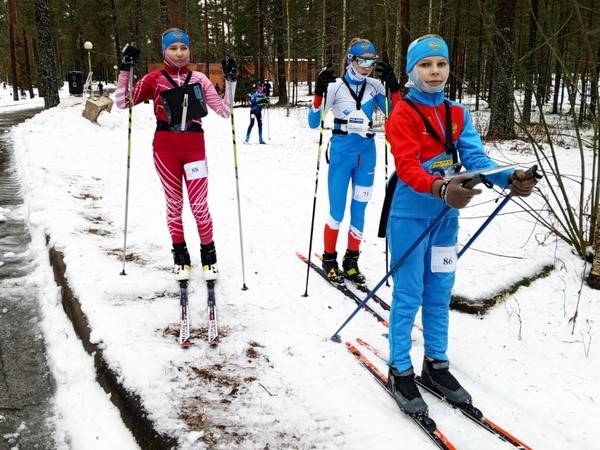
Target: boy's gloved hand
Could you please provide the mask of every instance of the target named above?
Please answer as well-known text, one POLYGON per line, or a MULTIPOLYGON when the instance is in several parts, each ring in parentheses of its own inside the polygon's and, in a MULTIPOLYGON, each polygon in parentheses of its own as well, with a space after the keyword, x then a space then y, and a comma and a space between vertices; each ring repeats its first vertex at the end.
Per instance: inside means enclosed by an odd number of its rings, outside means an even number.
POLYGON ((517 169, 510 175, 509 180, 510 190, 512 196, 526 197, 530 195, 534 188, 537 183, 537 180, 535 176, 527 173, 521 169, 517 169))
POLYGON ((435 180, 432 187, 432 194, 436 197, 441 199, 449 206, 456 209, 460 209, 466 207, 475 195, 481 194, 482 190, 473 188, 466 188, 461 185, 473 178, 468 175, 459 175, 447 180, 435 180))

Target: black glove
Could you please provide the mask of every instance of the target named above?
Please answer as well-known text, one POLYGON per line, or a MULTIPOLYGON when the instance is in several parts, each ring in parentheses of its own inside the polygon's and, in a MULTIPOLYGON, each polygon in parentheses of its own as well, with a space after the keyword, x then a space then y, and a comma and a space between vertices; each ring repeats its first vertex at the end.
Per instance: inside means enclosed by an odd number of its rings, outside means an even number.
POLYGON ((475 195, 481 194, 481 189, 469 188, 463 187, 463 183, 470 181, 472 177, 468 175, 459 175, 445 181, 436 180, 432 188, 433 195, 441 199, 449 206, 453 208, 460 209, 466 207, 475 195))
POLYGON ((532 192, 534 188, 537 183, 537 177, 533 174, 528 173, 520 169, 518 169, 510 175, 509 180, 511 195, 514 196, 525 197, 529 196, 532 192))
POLYGON ((316 81, 315 90, 315 95, 322 96, 326 93, 329 83, 335 82, 336 78, 333 72, 333 64, 328 64, 326 68, 325 68, 320 72, 316 81))
POLYGON ((376 63, 378 67, 374 70, 379 74, 380 79, 392 93, 398 92, 401 87, 394 72, 392 67, 389 63, 389 60, 386 55, 383 60, 376 63))
POLYGON ((119 68, 120 70, 124 70, 129 71, 131 67, 137 65, 139 56, 141 54, 141 50, 136 47, 134 43, 129 43, 123 48, 121 60, 121 64, 119 68))
POLYGON ((237 81, 238 72, 236 66, 235 60, 228 56, 222 61, 223 74, 224 74, 226 80, 231 81, 237 81))

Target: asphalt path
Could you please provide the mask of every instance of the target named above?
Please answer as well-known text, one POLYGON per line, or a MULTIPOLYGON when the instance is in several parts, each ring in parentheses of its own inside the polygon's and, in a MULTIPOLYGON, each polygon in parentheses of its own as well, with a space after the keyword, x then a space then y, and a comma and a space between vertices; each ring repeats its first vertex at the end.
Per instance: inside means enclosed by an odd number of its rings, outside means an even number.
POLYGON ((35 115, 39 109, 0 113, 0 211, 7 221, 0 221, 0 450, 21 449, 55 449, 53 424, 48 420, 52 415, 52 400, 55 389, 54 382, 47 365, 44 339, 40 325, 41 315, 36 292, 25 286, 27 274, 33 269, 27 252, 30 241, 18 181, 15 175, 13 152, 6 132, 11 127, 35 115))

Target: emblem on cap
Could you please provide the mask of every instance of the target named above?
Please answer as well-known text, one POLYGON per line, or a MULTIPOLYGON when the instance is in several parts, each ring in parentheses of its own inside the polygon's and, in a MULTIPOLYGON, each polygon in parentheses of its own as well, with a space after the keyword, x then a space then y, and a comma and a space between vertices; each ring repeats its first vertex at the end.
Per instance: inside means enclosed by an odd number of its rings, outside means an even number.
POLYGON ((435 51, 439 50, 439 49, 441 45, 439 42, 432 41, 428 43, 428 44, 431 49, 435 51))

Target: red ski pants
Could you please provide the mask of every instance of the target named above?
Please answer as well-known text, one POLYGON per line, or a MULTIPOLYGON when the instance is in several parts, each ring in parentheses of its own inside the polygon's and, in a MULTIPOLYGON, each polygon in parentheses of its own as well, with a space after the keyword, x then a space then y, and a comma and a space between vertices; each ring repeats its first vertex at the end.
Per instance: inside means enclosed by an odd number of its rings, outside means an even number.
POLYGON ((185 241, 182 217, 182 213, 184 201, 183 192, 183 182, 185 181, 190 207, 196 222, 201 244, 210 244, 213 240, 213 225, 207 201, 208 191, 208 170, 206 160, 204 134, 200 132, 182 132, 156 131, 153 142, 154 163, 165 194, 167 226, 173 243, 179 243, 185 241))

